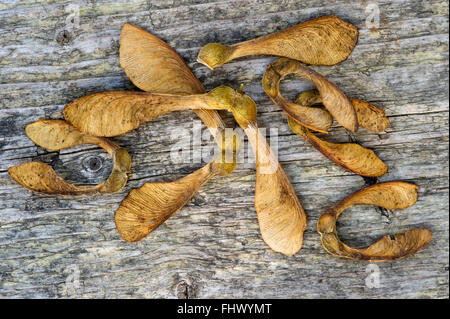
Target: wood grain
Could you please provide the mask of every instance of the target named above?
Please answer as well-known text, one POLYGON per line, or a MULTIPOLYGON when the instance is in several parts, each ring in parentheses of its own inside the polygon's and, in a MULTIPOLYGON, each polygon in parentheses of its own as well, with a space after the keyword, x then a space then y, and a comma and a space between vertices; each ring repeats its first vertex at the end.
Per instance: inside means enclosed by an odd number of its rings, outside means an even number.
MULTIPOLYGON (((135 0, 121 3, 110 0, 78 2, 80 11, 79 28, 66 28, 68 2, 56 0, 30 1, 0 3, 0 297, 67 298, 219 297, 298 298, 448 298, 449 272, 448 110, 448 1, 379 1, 380 27, 371 29, 366 26, 366 1, 210 1, 206 0, 158 1, 135 0), (128 185, 120 193, 71 199, 34 194, 22 188, 8 177, 7 168, 32 160, 44 161, 71 182, 81 185, 94 185, 107 177, 112 169, 107 153, 93 146, 79 146, 58 152, 48 152, 34 145, 25 135, 24 126, 42 118, 60 118, 64 104, 87 94, 109 90, 135 89, 119 66, 120 29, 126 21, 141 27, 166 40, 187 61, 208 91, 219 85, 229 85, 236 89, 243 82, 245 91, 258 105, 258 123, 261 128, 278 128, 278 158, 299 197, 308 219, 302 249, 290 258, 274 252, 261 239, 254 204, 255 163, 240 163, 230 176, 213 179, 180 211, 140 243, 127 243, 121 239, 114 225, 114 212, 130 190, 149 182, 170 182, 201 168, 204 163, 171 163, 170 152, 174 145, 187 147, 191 144, 172 132, 193 131, 195 116, 191 111, 168 114, 112 140, 129 151, 132 158, 132 171, 128 185), (369 102, 384 109, 392 125, 383 133, 372 133, 362 128, 351 136, 335 124, 326 140, 333 142, 355 142, 372 149, 390 168, 380 181, 403 180, 419 185, 417 204, 402 211, 350 208, 339 218, 338 229, 341 240, 354 247, 366 247, 383 236, 419 227, 430 229, 434 235, 430 244, 420 252, 401 260, 379 264, 380 288, 370 288, 365 285, 367 263, 335 258, 322 249, 316 227, 318 217, 327 207, 371 182, 336 166, 290 130, 282 113, 263 92, 261 82, 265 67, 276 58, 258 56, 236 59, 213 71, 194 62, 201 47, 210 42, 232 44, 268 34, 326 14, 334 14, 359 28, 358 44, 347 60, 333 67, 313 67, 317 71, 329 78, 349 96, 369 102), (94 173, 85 164, 93 155, 102 161, 103 167, 94 173), (78 273, 80 285, 68 285, 78 273)), ((308 82, 287 78, 281 85, 282 94, 292 102, 299 92, 312 88, 308 82)), ((231 115, 224 111, 223 119, 228 126, 235 125, 231 115)), ((205 134, 204 146, 215 146, 214 140, 205 134)), ((242 148, 248 158, 254 158, 246 144, 242 148)))

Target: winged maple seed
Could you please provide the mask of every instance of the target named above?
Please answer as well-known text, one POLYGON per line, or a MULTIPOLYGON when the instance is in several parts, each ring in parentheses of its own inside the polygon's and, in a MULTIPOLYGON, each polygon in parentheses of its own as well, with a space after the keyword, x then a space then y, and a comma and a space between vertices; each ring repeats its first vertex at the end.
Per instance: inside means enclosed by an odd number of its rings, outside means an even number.
POLYGON ((63 110, 63 114, 66 120, 83 132, 97 136, 117 136, 137 128, 141 125, 152 120, 157 117, 173 111, 191 109, 199 109, 203 107, 206 102, 204 94, 190 95, 175 95, 125 91, 107 91, 84 96, 69 103, 63 110))
POLYGON ((333 65, 343 61, 350 55, 358 40, 358 31, 356 27, 351 24, 344 21, 333 15, 330 15, 311 20, 272 34, 267 35, 262 37, 228 46, 216 43, 212 43, 208 44, 201 49, 198 56, 198 62, 203 64, 212 69, 237 58, 252 55, 270 55, 281 56, 297 60, 307 64, 318 65, 333 65))
MULTIPOLYGON (((385 114, 384 110, 370 103, 351 97, 347 97, 350 101, 355 109, 357 116, 359 126, 364 127, 364 128, 373 132, 383 132, 390 126, 390 122, 388 118, 385 114)), ((301 92, 296 98, 295 103, 304 106, 309 106, 318 105, 322 104, 322 99, 318 90, 313 89, 301 92)))
POLYGON ((352 248, 341 242, 338 236, 336 228, 336 222, 342 212, 346 209, 354 205, 374 205, 390 209, 404 209, 413 205, 417 200, 417 192, 418 186, 409 183, 398 181, 392 181, 377 184, 367 187, 348 196, 329 208, 327 211, 320 216, 317 227, 318 231, 321 235, 321 241, 324 248, 331 254, 337 256, 355 260, 380 261, 387 261, 405 257, 415 253, 427 245, 432 240, 432 234, 428 229, 418 228, 406 231, 405 233, 396 234, 392 240, 389 234, 367 248, 358 249, 352 248))
POLYGON ((257 213, 262 238, 273 250, 289 256, 294 254, 301 249, 304 229, 306 228, 306 214, 295 192, 284 171, 263 135, 259 131, 256 119, 257 111, 255 102, 248 96, 227 87, 220 87, 211 92, 220 96, 227 96, 230 106, 228 110, 232 112, 236 121, 245 132, 256 156, 255 208, 257 213))
MULTIPOLYGON (((236 157, 233 158, 233 162, 229 163, 224 161, 225 151, 223 151, 216 159, 200 169, 176 181, 168 183, 145 183, 142 187, 132 190, 128 195, 121 203, 115 214, 115 219, 116 227, 121 237, 127 241, 132 242, 141 240, 158 227, 170 217, 182 208, 199 190, 203 185, 216 176, 221 176, 230 174, 234 169, 236 164, 236 157)), ((237 151, 235 148, 233 154, 237 151)))
POLYGON ((25 130, 28 137, 36 144, 49 150, 59 150, 82 144, 94 144, 106 150, 113 159, 114 165, 111 174, 107 180, 95 186, 90 187, 76 186, 65 181, 60 177, 56 173, 49 165, 39 162, 30 162, 9 168, 8 171, 11 177, 22 186, 28 189, 36 192, 54 195, 86 195, 96 193, 111 193, 116 192, 125 186, 128 178, 127 174, 130 170, 131 163, 131 159, 127 151, 104 138, 97 137, 82 133, 68 123, 62 120, 41 120, 28 125, 25 130))
MULTIPOLYGON (((129 23, 125 23, 121 31, 120 42, 120 63, 125 72, 134 85, 146 92, 187 95, 205 93, 204 87, 185 62, 174 49, 161 39, 142 29, 129 23)), ((219 114, 214 110, 198 109, 194 111, 201 119, 212 133, 220 147, 223 149, 222 142, 222 137, 225 126, 219 114)))
POLYGON ((301 124, 313 130, 326 133, 331 125, 333 120, 329 113, 325 109, 301 105, 290 102, 281 95, 279 88, 280 81, 286 76, 290 74, 294 74, 312 81, 320 93, 322 103, 335 119, 344 127, 352 132, 356 132, 358 128, 358 122, 355 108, 343 92, 333 83, 315 71, 296 61, 284 58, 280 58, 267 67, 262 82, 263 89, 273 102, 279 106, 290 116, 301 124))
POLYGON ((210 93, 187 95, 163 94, 142 92, 120 91, 109 91, 93 94, 82 97, 71 102, 64 108, 63 113, 66 120, 81 131, 96 136, 114 136, 122 134, 134 129, 145 123, 150 121, 157 117, 173 111, 202 109, 211 110, 223 110, 229 108, 228 104, 222 104, 227 101, 217 95, 218 90, 214 95, 210 93))
MULTIPOLYGON (((363 176, 372 177, 378 177, 384 175, 388 169, 387 165, 372 151, 354 143, 346 143, 342 144, 332 143, 323 140, 312 133, 305 127, 295 121, 292 117, 288 116, 288 123, 293 132, 304 138, 319 151, 338 165, 349 171, 363 176)), ((312 90, 310 91, 305 91, 299 94, 295 102, 304 105, 309 106, 320 102, 320 96, 317 91, 312 90)), ((363 112, 364 123, 370 123, 369 127, 375 129, 379 129, 385 121, 383 117, 379 116, 379 113, 370 112, 363 112)), ((369 103, 363 102, 367 105, 369 103)))
MULTIPOLYGON (((273 250, 288 255, 293 255, 301 248, 303 233, 306 226, 306 216, 293 188, 275 156, 264 138, 259 132, 256 122, 256 106, 253 100, 249 97, 228 87, 222 86, 212 90, 208 95, 217 101, 211 104, 231 112, 238 123, 245 131, 256 154, 257 174, 255 192, 255 206, 262 236, 264 240, 273 250)), ((230 164, 226 164, 224 169, 216 160, 198 171, 173 183, 169 188, 167 184, 148 184, 133 192, 124 200, 116 213, 116 225, 123 238, 129 241, 136 241, 141 239, 157 227, 186 203, 195 193, 201 185, 213 177, 231 171, 230 164)), ((224 144, 230 145, 230 142, 224 144)))
MULTIPOLYGON (((201 186, 217 175, 227 175, 233 171, 236 163, 236 152, 239 147, 240 141, 237 136, 230 138, 225 134, 225 125, 216 110, 198 109, 194 111, 202 120, 214 136, 223 154, 227 152, 232 154, 232 162, 223 157, 221 162, 219 157, 202 168, 179 180, 168 183, 146 183, 139 188, 132 190, 122 202, 115 214, 115 223, 121 237, 127 241, 132 242, 141 240, 179 210, 197 193, 201 186)), ((204 87, 188 67, 181 57, 165 42, 153 35, 142 29, 127 23, 121 31, 120 50, 120 62, 127 75, 136 86, 145 91, 156 93, 187 95, 205 93, 204 87)))

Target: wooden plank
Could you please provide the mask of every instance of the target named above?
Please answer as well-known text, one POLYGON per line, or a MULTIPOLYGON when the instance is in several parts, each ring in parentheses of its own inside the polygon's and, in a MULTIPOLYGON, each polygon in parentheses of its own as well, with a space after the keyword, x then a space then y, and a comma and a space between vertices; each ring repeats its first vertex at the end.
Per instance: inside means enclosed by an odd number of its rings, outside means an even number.
MULTIPOLYGON (((376 1, 380 11, 380 27, 375 30, 366 27, 366 1, 217 1, 195 0, 171 1, 48 1, 12 1, 0 3, 0 297, 52 298, 71 297, 94 298, 152 297, 183 298, 255 297, 260 298, 448 298, 448 208, 449 189, 448 180, 448 1, 376 1), (182 177, 200 167, 202 163, 171 163, 170 151, 180 139, 171 134, 175 129, 190 131, 198 118, 191 112, 178 112, 166 115, 133 131, 112 139, 132 154, 133 170, 128 184, 120 193, 76 198, 63 198, 34 194, 20 187, 8 177, 7 168, 33 159, 50 163, 70 181, 82 184, 96 183, 108 176, 111 165, 106 154, 93 146, 81 146, 59 152, 48 152, 34 145, 24 134, 25 125, 41 118, 61 118, 60 112, 66 103, 85 94, 111 89, 135 89, 118 64, 119 30, 126 21, 139 25, 166 40, 184 57, 208 90, 222 84, 237 87, 243 82, 245 91, 257 102, 259 126, 278 129, 279 158, 309 217, 302 250, 290 258, 271 251, 261 239, 253 206, 255 171, 253 163, 241 163, 231 175, 212 180, 179 212, 143 241, 133 244, 123 242, 115 228, 112 215, 128 192, 148 181, 169 181, 182 177), (262 35, 326 14, 335 14, 360 28, 359 42, 350 58, 337 66, 314 68, 337 83, 349 96, 361 98, 384 108, 393 125, 385 133, 373 134, 363 129, 351 136, 336 124, 327 140, 343 142, 353 139, 374 150, 389 165, 389 172, 380 181, 399 179, 413 182, 420 186, 418 204, 403 211, 384 211, 369 207, 353 208, 343 214, 339 226, 341 236, 349 245, 368 245, 380 236, 420 226, 431 229, 434 237, 428 248, 403 260, 377 264, 381 283, 377 289, 365 283, 369 274, 366 263, 339 259, 329 255, 322 249, 315 227, 321 212, 332 203, 364 186, 369 181, 344 171, 326 159, 289 130, 285 117, 263 92, 260 83, 265 67, 275 58, 262 56, 237 59, 212 72, 195 61, 199 48, 209 42, 233 43, 262 35), (103 160, 103 168, 95 173, 89 172, 83 163, 94 154, 103 160), (74 10, 79 12, 79 27, 67 28, 67 18, 74 10)), ((289 78, 282 83, 283 94, 293 99, 299 91, 312 87, 307 82, 289 78)), ((229 127, 237 126, 229 114, 222 113, 229 127)), ((204 147, 213 147, 212 140, 204 140, 204 147)), ((252 156, 245 144, 245 156, 252 156)))

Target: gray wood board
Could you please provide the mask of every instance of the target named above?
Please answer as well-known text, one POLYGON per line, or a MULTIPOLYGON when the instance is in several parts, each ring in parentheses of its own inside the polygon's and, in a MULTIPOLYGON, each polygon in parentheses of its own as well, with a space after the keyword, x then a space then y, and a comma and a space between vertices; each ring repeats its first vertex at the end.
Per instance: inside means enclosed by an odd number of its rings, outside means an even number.
MULTIPOLYGON (((0 4, 0 298, 115 298, 132 297, 197 298, 242 297, 267 298, 448 298, 449 222, 448 135, 448 1, 377 1, 381 22, 378 28, 367 27, 367 1, 209 1, 195 0, 171 1, 118 1, 2 0, 0 4), (270 250, 261 239, 253 204, 255 168, 253 163, 241 163, 231 175, 212 180, 178 213, 140 243, 127 243, 120 238, 114 226, 113 213, 128 192, 146 182, 172 181, 194 171, 205 163, 172 163, 170 152, 176 144, 189 146, 189 141, 182 142, 174 133, 190 132, 197 117, 193 112, 178 112, 166 115, 113 140, 132 154, 132 171, 128 185, 117 194, 64 198, 35 194, 22 188, 8 177, 8 167, 37 159, 50 164, 70 181, 81 184, 98 183, 109 174, 112 165, 105 153, 92 146, 81 146, 58 152, 48 152, 34 145, 24 134, 25 125, 41 118, 60 118, 65 103, 89 93, 112 89, 135 89, 119 66, 118 55, 120 29, 125 21, 138 25, 163 38, 178 51, 209 90, 219 85, 240 86, 257 102, 259 126, 278 129, 278 156, 307 213, 308 221, 303 247, 295 256, 287 257, 270 250), (385 133, 375 134, 362 129, 352 136, 335 124, 327 140, 343 142, 354 140, 372 149, 389 165, 389 172, 379 181, 400 180, 413 182, 420 186, 418 203, 404 211, 385 211, 371 207, 355 207, 345 212, 338 223, 343 241, 356 246, 368 245, 381 236, 417 227, 428 227, 433 233, 433 241, 421 252, 402 260, 375 264, 379 268, 370 268, 366 262, 344 260, 328 255, 321 246, 316 228, 317 219, 327 206, 370 182, 339 168, 290 131, 285 116, 266 96, 260 84, 266 65, 276 58, 258 56, 239 59, 213 71, 195 62, 199 48, 210 42, 232 43, 253 38, 326 14, 334 14, 360 28, 359 42, 348 60, 336 66, 314 68, 334 81, 349 96, 369 101, 385 109, 392 125, 385 133), (92 156, 99 157, 104 165, 98 172, 90 172, 85 165, 92 156)), ((282 84, 282 92, 291 99, 312 84, 289 77, 282 84)), ((222 113, 230 128, 236 125, 229 114, 222 113)), ((204 147, 215 145, 211 140, 205 140, 204 147)))

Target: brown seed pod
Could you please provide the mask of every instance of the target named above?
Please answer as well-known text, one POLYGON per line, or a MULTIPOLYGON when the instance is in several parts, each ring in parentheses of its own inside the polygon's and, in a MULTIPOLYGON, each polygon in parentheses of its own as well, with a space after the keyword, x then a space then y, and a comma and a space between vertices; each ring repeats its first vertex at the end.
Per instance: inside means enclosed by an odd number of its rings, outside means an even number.
POLYGON ((273 102, 279 106, 290 116, 301 124, 313 130, 326 133, 333 122, 329 113, 325 109, 301 105, 290 102, 281 95, 279 88, 280 81, 286 76, 290 74, 295 74, 301 77, 312 81, 317 88, 322 98, 322 103, 335 119, 344 127, 352 132, 356 132, 358 128, 358 124, 356 112, 352 104, 342 91, 333 83, 315 71, 296 61, 284 58, 280 58, 267 67, 262 82, 263 89, 273 102))
POLYGON ((282 56, 303 62, 307 64, 318 65, 333 65, 343 61, 350 55, 358 40, 358 31, 356 27, 351 24, 344 21, 333 15, 330 15, 311 20, 286 29, 281 31, 258 38, 228 46, 216 43, 212 43, 208 44, 201 49, 198 56, 198 62, 203 64, 212 69, 237 58, 252 55, 269 55, 282 56))
MULTIPOLYGON (((357 116, 359 126, 363 127, 373 132, 382 132, 386 130, 390 125, 390 121, 386 116, 384 110, 374 105, 364 101, 355 98, 349 97, 349 99, 355 109, 357 116)), ((322 104, 322 99, 318 90, 313 89, 301 92, 296 98, 295 103, 304 106, 311 106, 315 105, 322 104)))
POLYGON ((238 123, 245 132, 256 156, 255 208, 258 215, 258 220, 262 237, 266 244, 275 251, 289 256, 294 254, 300 250, 302 245, 303 234, 307 221, 305 212, 289 180, 275 155, 264 137, 260 132, 256 120, 256 104, 251 98, 239 92, 228 90, 228 93, 233 103, 230 109, 238 123))
POLYGON ((349 171, 362 176, 373 177, 379 177, 387 173, 388 167, 373 151, 354 143, 333 143, 322 140, 308 130, 290 117, 288 117, 288 122, 290 127, 293 132, 307 140, 312 145, 320 152, 339 166, 349 171))
MULTIPOLYGON (((120 43, 120 63, 125 72, 134 85, 146 92, 187 95, 204 93, 205 90, 202 84, 174 49, 161 39, 142 29, 126 22, 121 30, 120 43)), ((214 136, 221 147, 221 136, 225 126, 219 114, 214 110, 206 110, 200 109, 194 111, 202 120, 214 136)))
MULTIPOLYGON (((230 152, 233 159, 231 163, 224 160, 219 163, 219 158, 180 180, 168 183, 146 183, 138 189, 133 189, 122 202, 115 214, 116 226, 121 237, 127 241, 132 242, 141 240, 184 206, 198 191, 202 185, 215 176, 230 174, 234 169, 236 162, 236 152, 239 147, 238 137, 234 137, 231 143, 226 137, 224 123, 216 110, 196 109, 196 113, 210 130, 223 153, 230 152)), ((188 95, 204 93, 204 87, 188 67, 180 56, 165 42, 144 30, 127 23, 123 28, 121 33, 120 56, 121 65, 133 83, 142 90, 149 92, 171 94, 188 95)))
MULTIPOLYGON (((253 100, 249 97, 228 87, 220 86, 207 94, 217 102, 209 104, 232 112, 237 122, 245 131, 256 153, 257 173, 255 192, 255 206, 262 236, 264 240, 273 250, 288 255, 294 255, 302 246, 303 232, 306 226, 306 216, 293 188, 266 140, 259 132, 256 122, 256 106, 253 100)), ((139 241, 182 207, 197 191, 199 187, 217 174, 222 175, 231 172, 234 167, 235 163, 229 164, 216 160, 198 171, 171 184, 148 183, 137 190, 133 190, 123 202, 116 213, 116 225, 122 237, 128 241, 139 241)), ((225 145, 236 145, 227 141, 225 145)))
POLYGON ((338 236, 336 226, 336 222, 342 212, 346 209, 354 205, 374 205, 390 209, 403 209, 412 206, 417 200, 417 192, 418 186, 409 183, 397 181, 392 181, 377 184, 367 187, 348 196, 329 208, 327 211, 320 216, 317 227, 318 231, 321 235, 321 242, 326 251, 333 255, 350 259, 359 260, 366 260, 371 262, 392 260, 405 257, 415 253, 427 245, 432 240, 432 233, 427 229, 418 228, 402 233, 396 234, 392 240, 388 234, 375 243, 366 248, 358 249, 352 248, 341 242, 338 236))
POLYGON ((111 174, 107 180, 95 186, 87 187, 77 186, 69 183, 60 178, 56 173, 49 165, 38 162, 31 162, 8 168, 9 175, 23 187, 36 192, 54 195, 86 195, 96 193, 111 193, 116 192, 125 186, 128 178, 126 174, 130 171, 131 159, 127 151, 108 140, 82 133, 68 123, 62 120, 41 120, 28 125, 25 130, 28 137, 36 144, 49 150, 59 150, 70 147, 83 144, 94 144, 106 150, 113 159, 114 165, 111 174))

